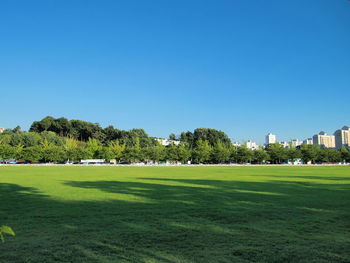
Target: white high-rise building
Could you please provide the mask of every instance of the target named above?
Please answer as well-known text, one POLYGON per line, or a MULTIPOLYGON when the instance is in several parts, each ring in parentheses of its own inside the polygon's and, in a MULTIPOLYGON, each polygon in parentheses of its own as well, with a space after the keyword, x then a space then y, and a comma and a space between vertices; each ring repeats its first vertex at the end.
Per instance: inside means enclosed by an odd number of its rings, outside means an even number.
POLYGON ((255 150, 259 149, 259 145, 255 142, 250 140, 248 140, 245 144, 248 149, 255 150))
POLYGON ((318 145, 319 145, 324 148, 335 148, 335 136, 333 135, 329 135, 323 131, 320 132, 320 133, 313 136, 313 144, 318 145))
POLYGON ((291 147, 295 147, 294 148, 299 146, 303 143, 301 141, 297 139, 293 139, 290 143, 291 147))
POLYGON ((273 133, 268 133, 265 137, 265 144, 267 145, 276 143, 276 135, 272 134, 273 133))
POLYGON ((3 133, 5 130, 5 128, 0 128, 0 133, 3 133))
POLYGON ((313 139, 312 138, 308 138, 304 140, 303 143, 304 144, 308 145, 312 145, 313 143, 313 139))
POLYGON ((343 127, 343 128, 336 131, 335 132, 334 134, 335 138, 335 144, 337 149, 341 149, 343 147, 349 148, 350 150, 350 127, 346 126, 343 127))

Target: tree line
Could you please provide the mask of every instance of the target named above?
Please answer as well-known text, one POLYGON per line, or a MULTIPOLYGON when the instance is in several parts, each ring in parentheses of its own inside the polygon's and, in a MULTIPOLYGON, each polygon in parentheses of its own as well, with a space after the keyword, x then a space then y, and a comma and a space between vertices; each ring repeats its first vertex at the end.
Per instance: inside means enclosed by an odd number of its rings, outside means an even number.
POLYGON ((314 145, 305 145, 295 148, 285 148, 278 143, 269 145, 265 148, 254 150, 249 149, 244 146, 234 146, 224 132, 213 129, 201 128, 181 133, 180 137, 170 134, 169 139, 180 142, 177 146, 174 142, 165 147, 151 137, 142 129, 120 130, 110 126, 103 128, 98 124, 79 120, 70 120, 63 118, 46 117, 40 121, 35 121, 31 126, 29 132, 24 132, 18 127, 12 130, 7 130, 0 135, 0 160, 17 159, 26 162, 51 162, 64 163, 68 161, 79 162, 83 159, 104 159, 108 161, 114 159, 118 162, 169 162, 214 164, 225 163, 251 163, 256 164, 267 163, 281 164, 291 160, 301 159, 305 162, 319 163, 332 162, 350 162, 350 151, 344 148, 340 150, 332 149, 323 149, 314 145))

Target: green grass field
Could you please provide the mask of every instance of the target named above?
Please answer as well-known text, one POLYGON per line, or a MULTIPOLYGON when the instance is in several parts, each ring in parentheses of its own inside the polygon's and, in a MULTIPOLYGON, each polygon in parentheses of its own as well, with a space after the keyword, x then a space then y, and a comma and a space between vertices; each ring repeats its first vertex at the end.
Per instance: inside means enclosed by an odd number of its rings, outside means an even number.
POLYGON ((167 262, 309 262, 350 262, 350 167, 0 167, 0 225, 6 224, 12 227, 16 233, 16 238, 7 237, 6 242, 0 245, 0 262, 75 262, 167 262))

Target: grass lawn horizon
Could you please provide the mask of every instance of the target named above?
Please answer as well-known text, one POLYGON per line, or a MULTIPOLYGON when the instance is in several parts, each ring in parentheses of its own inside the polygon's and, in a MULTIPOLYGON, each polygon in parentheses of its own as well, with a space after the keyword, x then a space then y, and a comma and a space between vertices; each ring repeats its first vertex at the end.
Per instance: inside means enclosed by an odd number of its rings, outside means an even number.
POLYGON ((16 237, 5 237, 5 243, 0 243, 0 263, 36 262, 136 262, 195 263, 214 262, 350 262, 350 166, 333 166, 329 167, 0 167, 0 225, 10 225, 16 233, 16 237))

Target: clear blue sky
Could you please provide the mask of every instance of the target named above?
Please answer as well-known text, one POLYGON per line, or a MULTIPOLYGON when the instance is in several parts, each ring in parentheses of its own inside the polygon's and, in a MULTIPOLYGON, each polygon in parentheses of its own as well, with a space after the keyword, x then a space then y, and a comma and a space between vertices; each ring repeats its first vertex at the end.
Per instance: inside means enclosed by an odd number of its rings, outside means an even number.
POLYGON ((231 137, 238 140, 252 139, 262 143, 265 133, 272 132, 278 135, 278 140, 309 137, 323 129, 330 133, 346 124, 350 126, 350 1, 344 0, 211 0, 159 0, 139 1, 133 0, 27 1, 1 0, 0 7, 0 127, 13 127, 20 125, 27 130, 33 120, 38 120, 48 115, 97 122, 104 126, 111 124, 120 129, 143 128, 151 135, 165 137, 172 132, 177 133, 199 127, 209 127, 223 130, 231 137))

